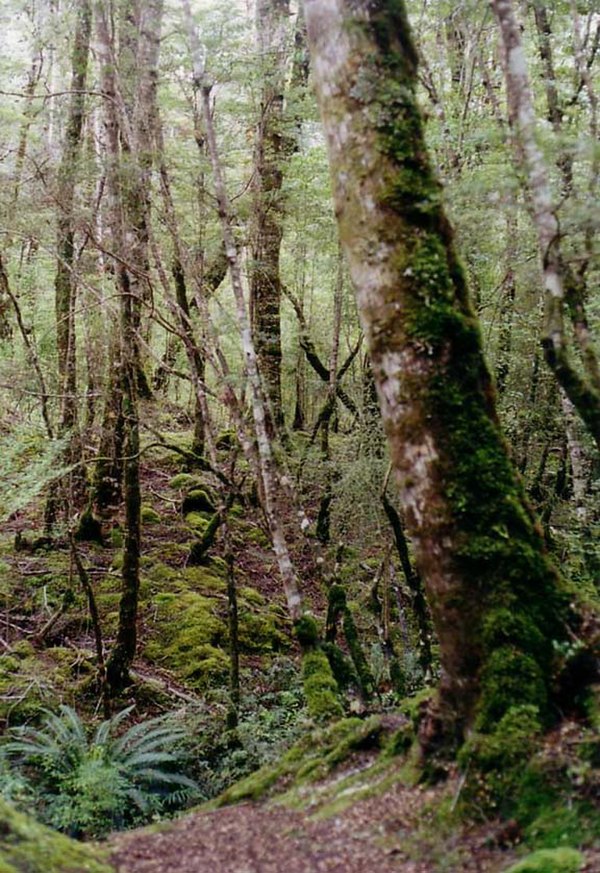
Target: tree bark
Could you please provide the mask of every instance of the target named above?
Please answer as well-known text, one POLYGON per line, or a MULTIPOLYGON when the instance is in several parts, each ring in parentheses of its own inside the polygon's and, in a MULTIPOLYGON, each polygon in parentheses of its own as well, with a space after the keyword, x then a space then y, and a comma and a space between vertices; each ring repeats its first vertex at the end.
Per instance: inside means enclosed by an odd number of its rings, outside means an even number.
MULTIPOLYGON (((542 344, 546 360, 558 381, 600 448, 600 368, 591 340, 584 307, 584 290, 582 281, 573 275, 565 260, 560 247, 560 230, 552 198, 547 168, 536 138, 536 119, 521 32, 513 8, 512 0, 492 0, 491 5, 499 25, 504 50, 505 71, 509 116, 516 131, 521 160, 531 198, 534 224, 537 232, 539 252, 543 269, 544 303, 544 327, 542 344), (564 322, 565 307, 570 311, 575 331, 575 337, 582 354, 585 371, 582 375, 570 358, 564 322)), ((549 97, 549 114, 555 127, 560 122, 552 93, 549 97)), ((563 177, 564 185, 570 185, 568 169, 563 177)))
POLYGON ((250 270, 250 306, 253 334, 259 365, 275 428, 280 431, 284 422, 281 391, 281 365, 282 359, 280 313, 281 303, 280 253, 283 230, 283 196, 282 191, 285 139, 283 130, 285 71, 288 52, 286 43, 288 19, 290 15, 289 0, 258 0, 256 7, 257 41, 262 80, 260 116, 257 126, 254 161, 252 255, 250 270))
POLYGON ((59 211, 57 233, 57 270, 55 280, 55 300, 59 381, 62 397, 60 428, 63 432, 74 428, 77 418, 76 393, 76 345, 75 322, 76 283, 74 275, 74 202, 77 167, 81 146, 85 106, 85 97, 92 18, 91 0, 80 0, 79 5, 72 60, 71 99, 64 146, 58 176, 57 198, 59 211))
POLYGON ((553 641, 565 638, 565 601, 559 579, 546 554, 543 540, 511 463, 496 415, 493 382, 483 356, 478 324, 468 297, 465 277, 427 152, 416 94, 417 58, 404 3, 397 0, 304 0, 318 98, 325 127, 339 228, 368 342, 385 427, 409 533, 439 639, 442 672, 437 710, 423 739, 427 747, 461 741, 473 725, 488 731, 514 705, 533 704, 548 716, 552 683, 553 641))

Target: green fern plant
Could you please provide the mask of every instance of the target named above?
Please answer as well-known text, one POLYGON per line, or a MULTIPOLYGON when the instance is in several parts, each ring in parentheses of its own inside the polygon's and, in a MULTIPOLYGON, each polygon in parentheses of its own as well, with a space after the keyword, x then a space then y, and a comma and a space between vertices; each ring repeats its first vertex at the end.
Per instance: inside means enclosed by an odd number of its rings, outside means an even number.
POLYGON ((46 712, 44 721, 40 728, 26 727, 13 729, 3 749, 13 762, 30 773, 40 799, 40 814, 51 826, 75 836, 100 837, 111 829, 126 827, 149 819, 167 808, 181 805, 198 794, 197 784, 177 769, 182 757, 175 751, 187 734, 182 728, 173 726, 161 718, 140 722, 119 736, 119 728, 132 711, 133 707, 127 708, 101 724, 90 738, 78 714, 70 707, 62 705, 58 713, 46 712))

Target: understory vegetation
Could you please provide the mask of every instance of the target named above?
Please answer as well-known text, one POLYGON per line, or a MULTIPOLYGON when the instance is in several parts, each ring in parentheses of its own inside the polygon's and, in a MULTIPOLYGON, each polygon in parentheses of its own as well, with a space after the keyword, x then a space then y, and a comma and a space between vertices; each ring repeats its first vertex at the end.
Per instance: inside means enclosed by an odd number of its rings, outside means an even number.
POLYGON ((139 873, 115 857, 139 835, 168 834, 182 816, 218 816, 230 805, 298 811, 304 822, 347 822, 393 865, 435 873, 589 873, 600 870, 600 435, 598 141, 600 18, 595 2, 336 0, 174 3, 157 0, 7 0, 0 14, 6 45, 0 68, 0 873, 139 873))

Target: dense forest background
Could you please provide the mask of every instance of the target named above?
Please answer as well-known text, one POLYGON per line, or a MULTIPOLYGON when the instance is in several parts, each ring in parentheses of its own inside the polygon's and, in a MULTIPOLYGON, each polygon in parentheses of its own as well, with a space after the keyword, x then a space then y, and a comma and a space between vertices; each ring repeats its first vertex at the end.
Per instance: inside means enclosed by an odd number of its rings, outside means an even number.
MULTIPOLYGON (((321 791, 321 803, 335 807, 338 790, 373 792, 373 782, 350 788, 365 759, 387 791, 391 779, 452 786, 412 828, 424 870, 501 870, 508 861, 458 842, 446 868, 435 839, 476 821, 501 854, 522 842, 547 854, 535 871, 594 870, 598 793, 597 615, 600 554, 599 181, 600 12, 596 0, 416 2, 398 4, 307 2, 306 13, 288 0, 189 2, 121 0, 5 0, 0 11, 4 43, 0 72, 0 766, 3 819, 18 833, 19 807, 72 837, 97 838, 217 797, 218 803, 262 796, 281 780, 301 793, 346 761, 349 769, 321 791), (460 364, 480 354, 465 340, 440 404, 423 415, 413 403, 426 358, 447 364, 443 343, 456 326, 448 314, 433 327, 406 297, 376 298, 386 225, 407 248, 385 267, 417 285, 419 306, 441 314, 439 250, 446 251, 460 315, 475 325, 491 375, 483 418, 460 364), (363 54, 367 80, 327 80, 332 52, 318 28, 329 7, 372 27, 363 54), (404 354, 393 325, 418 323, 406 346, 420 361, 394 395, 387 354, 404 354), (429 438, 448 450, 438 492, 416 497, 429 438), (382 207, 368 181, 387 160, 400 179, 382 207), (434 523, 445 500, 453 519, 434 523), (452 610, 474 631, 467 641, 452 610), (468 284, 472 309, 460 296, 468 284)), ((5 857, 10 871, 24 868, 18 839, 5 857)))

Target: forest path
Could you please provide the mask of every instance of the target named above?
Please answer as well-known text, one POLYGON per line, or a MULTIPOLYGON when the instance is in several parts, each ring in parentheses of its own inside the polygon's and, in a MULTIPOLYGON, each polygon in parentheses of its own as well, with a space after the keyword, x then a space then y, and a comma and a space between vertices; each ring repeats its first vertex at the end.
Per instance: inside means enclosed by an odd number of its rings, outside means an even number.
POLYGON ((422 832, 418 842, 413 838, 418 818, 422 823, 432 791, 395 785, 379 796, 360 801, 338 813, 320 819, 305 810, 294 810, 275 803, 246 803, 214 810, 193 813, 160 830, 141 830, 113 836, 111 861, 118 873, 376 873, 432 873, 441 869, 464 873, 496 873, 510 863, 510 853, 487 848, 481 834, 474 839, 465 834, 448 840, 448 834, 433 833, 424 842, 422 832), (450 866, 439 866, 442 860, 450 866))

